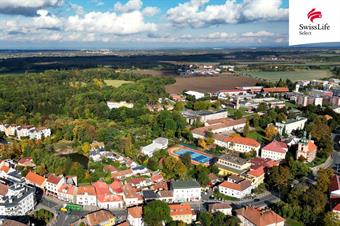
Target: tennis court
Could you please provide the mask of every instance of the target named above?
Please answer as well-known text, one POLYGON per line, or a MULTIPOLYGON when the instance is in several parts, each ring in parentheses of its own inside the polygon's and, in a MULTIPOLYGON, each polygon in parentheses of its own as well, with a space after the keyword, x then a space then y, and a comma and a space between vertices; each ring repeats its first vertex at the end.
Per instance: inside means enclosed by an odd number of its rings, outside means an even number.
POLYGON ((180 151, 175 152, 178 156, 182 156, 187 153, 189 153, 191 155, 191 159, 194 161, 204 164, 209 162, 211 159, 211 158, 200 153, 193 151, 195 150, 183 149, 178 150, 180 151))

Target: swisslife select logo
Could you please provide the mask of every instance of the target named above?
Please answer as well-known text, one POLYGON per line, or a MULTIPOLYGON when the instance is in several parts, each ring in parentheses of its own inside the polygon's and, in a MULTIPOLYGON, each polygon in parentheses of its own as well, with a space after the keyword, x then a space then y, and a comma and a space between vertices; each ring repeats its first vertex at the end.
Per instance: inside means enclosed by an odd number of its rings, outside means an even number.
POLYGON ((340 12, 340 0, 290 0, 289 4, 289 45, 295 45, 316 43, 335 42, 340 42, 340 12))

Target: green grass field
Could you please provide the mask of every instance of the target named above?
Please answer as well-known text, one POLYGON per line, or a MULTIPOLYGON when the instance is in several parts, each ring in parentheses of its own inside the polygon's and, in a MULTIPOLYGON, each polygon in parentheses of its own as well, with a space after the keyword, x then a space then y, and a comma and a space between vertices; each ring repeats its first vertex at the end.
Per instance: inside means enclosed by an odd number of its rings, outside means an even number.
POLYGON ((121 85, 133 83, 132 81, 116 80, 104 80, 105 84, 109 86, 111 86, 117 88, 121 86, 121 85))
POLYGON ((320 79, 327 78, 332 76, 331 72, 327 70, 303 70, 299 71, 288 71, 270 72, 252 71, 242 72, 242 74, 248 75, 256 78, 263 79, 274 82, 280 80, 280 78, 284 80, 289 79, 293 81, 303 80, 307 80, 320 79))

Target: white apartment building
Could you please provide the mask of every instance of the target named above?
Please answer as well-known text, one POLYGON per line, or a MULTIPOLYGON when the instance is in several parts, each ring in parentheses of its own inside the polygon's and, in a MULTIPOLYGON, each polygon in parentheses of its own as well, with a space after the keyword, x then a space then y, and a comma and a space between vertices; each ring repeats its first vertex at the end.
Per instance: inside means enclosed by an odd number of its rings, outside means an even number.
POLYGON ((24 178, 16 171, 15 171, 8 174, 6 178, 0 178, 0 216, 23 216, 27 214, 34 209, 35 203, 35 188, 31 187, 26 184, 24 178))
POLYGON ((73 185, 67 184, 63 184, 58 190, 58 199, 67 202, 72 203, 76 203, 77 187, 73 185))
POLYGON ((308 119, 303 117, 297 117, 296 119, 292 119, 282 123, 276 122, 276 124, 275 124, 279 131, 280 135, 281 135, 284 133, 288 134, 286 135, 291 135, 292 131, 296 130, 300 130, 304 129, 306 123, 308 119))
POLYGON ((201 199, 201 189, 200 185, 197 181, 193 180, 178 180, 180 181, 175 181, 171 183, 171 187, 173 191, 174 202, 181 202, 200 201, 201 199))

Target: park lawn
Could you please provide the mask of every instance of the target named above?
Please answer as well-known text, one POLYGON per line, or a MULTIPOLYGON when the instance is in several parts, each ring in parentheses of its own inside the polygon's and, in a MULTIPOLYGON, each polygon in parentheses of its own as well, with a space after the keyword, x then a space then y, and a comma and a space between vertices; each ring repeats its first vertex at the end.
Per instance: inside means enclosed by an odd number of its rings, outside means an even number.
POLYGON ((327 70, 299 70, 295 71, 281 71, 273 72, 253 71, 248 71, 241 73, 247 75, 248 75, 252 77, 267 80, 273 82, 283 79, 283 80, 290 79, 291 81, 308 80, 321 79, 328 78, 332 76, 332 72, 331 72, 327 70))
POLYGON ((258 131, 251 131, 248 135, 247 137, 250 138, 254 139, 262 143, 265 141, 267 141, 266 137, 265 137, 257 132, 258 131))
POLYGON ((287 226, 304 226, 305 224, 301 222, 300 222, 289 218, 285 220, 287 221, 285 222, 287 226))
POLYGON ((135 82, 130 81, 120 80, 104 80, 105 84, 109 86, 117 88, 125 84, 130 84, 135 82))

